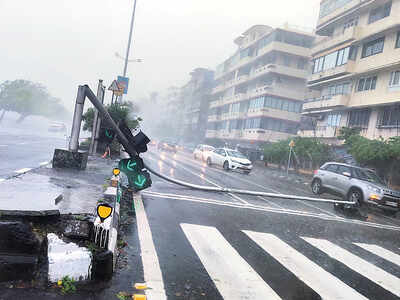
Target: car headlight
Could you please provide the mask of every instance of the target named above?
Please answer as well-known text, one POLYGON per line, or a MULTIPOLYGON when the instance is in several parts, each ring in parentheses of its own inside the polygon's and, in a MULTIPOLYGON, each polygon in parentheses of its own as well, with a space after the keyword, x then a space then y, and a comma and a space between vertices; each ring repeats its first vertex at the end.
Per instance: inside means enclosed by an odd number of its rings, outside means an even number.
POLYGON ((375 187, 370 185, 367 186, 368 189, 377 193, 381 193, 381 189, 375 187))

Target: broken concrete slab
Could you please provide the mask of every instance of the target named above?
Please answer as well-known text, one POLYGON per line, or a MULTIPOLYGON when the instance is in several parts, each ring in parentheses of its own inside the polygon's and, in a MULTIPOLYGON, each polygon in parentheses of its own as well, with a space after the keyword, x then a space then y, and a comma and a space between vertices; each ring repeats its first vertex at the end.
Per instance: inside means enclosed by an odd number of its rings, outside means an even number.
POLYGON ((37 268, 38 261, 38 257, 33 255, 12 255, 0 254, 0 282, 6 281, 19 280, 28 280, 32 279, 37 268))
POLYGON ((90 251, 84 247, 80 247, 74 243, 67 243, 62 240, 54 233, 50 233, 47 235, 48 243, 48 258, 49 264, 48 277, 50 282, 56 282, 66 276, 75 280, 78 281, 86 280, 91 278, 92 259, 90 251))
POLYGON ((86 169, 88 158, 88 152, 86 151, 78 151, 74 152, 64 149, 55 149, 53 158, 52 163, 53 168, 66 168, 82 170, 86 169))
POLYGON ((55 200, 63 191, 61 188, 49 182, 49 178, 50 177, 32 173, 29 173, 7 180, 7 184, 2 184, 0 191, 0 210, 10 210, 33 211, 56 210, 55 200))
POLYGON ((33 233, 30 225, 23 223, 19 221, 0 221, 0 253, 11 254, 26 254, 35 255, 39 254, 41 245, 39 240, 37 236, 33 233))
POLYGON ((90 231, 90 226, 88 222, 84 221, 74 220, 70 220, 66 225, 64 231, 64 235, 71 238, 80 239, 89 239, 90 231))

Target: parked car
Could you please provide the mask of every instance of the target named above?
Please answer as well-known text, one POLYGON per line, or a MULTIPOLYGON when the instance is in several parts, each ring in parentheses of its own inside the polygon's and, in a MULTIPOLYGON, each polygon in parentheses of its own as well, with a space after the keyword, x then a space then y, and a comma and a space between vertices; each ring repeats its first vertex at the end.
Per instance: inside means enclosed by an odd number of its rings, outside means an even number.
POLYGON ((216 149, 212 146, 201 144, 194 149, 193 153, 194 159, 200 159, 204 161, 205 161, 208 156, 209 156, 209 152, 211 152, 215 150, 216 149))
POLYGON ((251 161, 246 158, 243 154, 238 151, 230 149, 224 148, 218 148, 211 152, 208 152, 206 160, 208 165, 210 166, 213 164, 221 166, 226 170, 242 170, 246 174, 250 174, 253 167, 251 161))
MULTIPOLYGON (((356 202, 356 207, 371 205, 384 209, 387 212, 395 213, 399 211, 400 197, 400 192, 390 189, 384 181, 373 171, 369 169, 357 167, 352 165, 333 162, 327 162, 319 170, 315 170, 311 185, 312 191, 315 194, 327 193, 341 196, 348 201, 356 202)), ((335 205, 335 209, 339 207, 343 208, 343 205, 335 205)))
POLYGON ((158 144, 158 150, 161 151, 168 151, 176 153, 178 150, 178 146, 176 142, 169 140, 161 140, 158 144))

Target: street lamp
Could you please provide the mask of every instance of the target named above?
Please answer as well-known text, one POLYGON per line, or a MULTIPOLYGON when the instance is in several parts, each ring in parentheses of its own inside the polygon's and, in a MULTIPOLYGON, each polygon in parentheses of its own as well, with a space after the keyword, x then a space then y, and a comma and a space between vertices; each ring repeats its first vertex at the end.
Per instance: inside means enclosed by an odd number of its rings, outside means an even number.
MULTIPOLYGON (((136 7, 137 0, 134 0, 134 4, 132 14, 130 28, 129 36, 128 41, 127 49, 125 59, 125 61, 123 73, 123 77, 126 77, 128 61, 129 59, 130 45, 131 47, 132 34, 133 30, 134 22, 136 7)), ((121 94, 120 101, 121 103, 122 101, 122 96, 121 94)))

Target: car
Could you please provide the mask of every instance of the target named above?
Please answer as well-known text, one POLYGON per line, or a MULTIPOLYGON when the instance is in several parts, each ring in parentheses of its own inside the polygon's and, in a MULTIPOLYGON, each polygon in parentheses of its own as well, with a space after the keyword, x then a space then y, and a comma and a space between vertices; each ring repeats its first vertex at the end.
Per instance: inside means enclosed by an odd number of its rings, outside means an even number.
MULTIPOLYGON (((389 214, 394 214, 399 211, 400 199, 400 192, 390 189, 384 181, 372 170, 365 168, 357 167, 352 165, 334 162, 327 162, 315 171, 311 184, 312 192, 317 195, 325 193, 342 196, 346 201, 357 202, 354 208, 361 207, 365 207, 369 205, 381 208, 389 214)), ((339 204, 335 204, 335 208, 350 208, 339 204)))
POLYGON ((178 149, 178 146, 176 142, 169 140, 161 140, 158 144, 158 150, 161 151, 168 151, 172 152, 177 153, 178 149))
POLYGON ((194 159, 200 159, 204 161, 205 161, 208 156, 209 152, 211 152, 215 150, 216 149, 212 146, 201 144, 194 149, 193 153, 194 159))
POLYGON ((243 154, 238 151, 232 149, 224 148, 218 148, 213 151, 207 153, 206 163, 210 166, 214 164, 221 166, 227 171, 230 170, 242 170, 245 174, 249 174, 252 170, 253 166, 251 161, 244 156, 243 154))
POLYGON ((65 132, 67 128, 66 127, 65 123, 59 122, 51 122, 48 128, 49 133, 50 132, 65 132))

